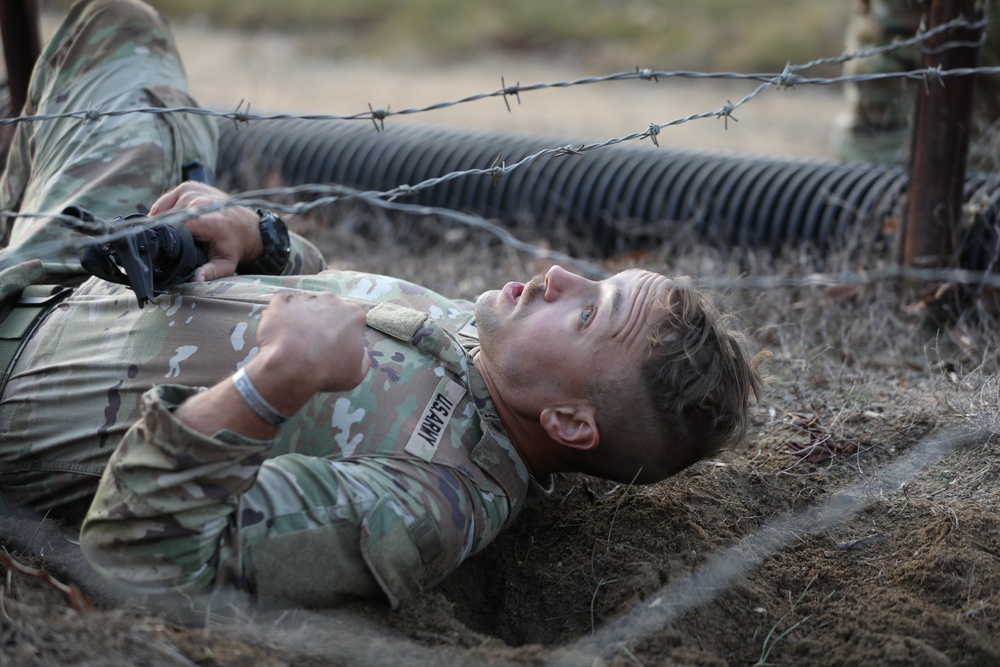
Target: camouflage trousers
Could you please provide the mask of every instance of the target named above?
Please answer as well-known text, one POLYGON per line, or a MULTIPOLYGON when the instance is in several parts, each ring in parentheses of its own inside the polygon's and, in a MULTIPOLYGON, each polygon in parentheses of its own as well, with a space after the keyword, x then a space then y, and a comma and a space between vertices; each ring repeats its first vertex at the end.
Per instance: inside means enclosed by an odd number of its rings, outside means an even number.
MULTIPOLYGON (((44 266, 43 282, 79 282, 83 276, 77 257, 79 244, 87 240, 50 217, 72 204, 105 219, 145 210, 164 192, 182 182, 184 166, 197 161, 211 171, 215 164, 218 132, 214 121, 206 116, 178 113, 126 113, 89 119, 79 116, 18 123, 0 184, 0 210, 24 212, 17 218, 0 217, 0 235, 10 239, 0 255, 5 264, 40 259, 44 266)), ((104 113, 198 105, 186 91, 186 76, 169 28, 155 11, 136 0, 91 0, 76 4, 45 48, 35 66, 23 115, 56 116, 92 110, 104 113)), ((14 405, 41 405, 45 399, 23 382, 12 381, 0 400, 0 487, 11 500, 78 521, 82 518, 114 443, 123 433, 110 429, 98 448, 69 448, 70 434, 84 422, 75 417, 64 420, 53 414, 13 421, 14 405), (64 452, 47 451, 47 435, 63 429, 64 452)), ((290 269, 314 273, 326 267, 320 252, 300 237, 295 237, 290 269)), ((62 393, 67 416, 78 414, 71 404, 100 413, 106 397, 94 403, 86 388, 70 385, 55 389, 62 393)), ((66 341, 66 352, 75 349, 78 364, 110 352, 120 357, 131 350, 108 350, 97 339, 66 341)), ((85 325, 99 332, 108 328, 91 309, 85 325)), ((25 286, 0 284, 0 300, 25 286)), ((94 365, 93 376, 99 386, 100 365, 94 365)))
MULTIPOLYGON (((74 282, 81 276, 77 247, 84 239, 48 216, 74 204, 106 219, 139 211, 182 180, 183 165, 194 160, 213 167, 217 148, 217 129, 209 119, 197 116, 133 113, 95 118, 65 117, 18 124, 0 185, 0 210, 25 212, 21 217, 0 219, 0 238, 9 238, 1 257, 11 262, 42 259, 46 282, 74 282)), ((45 48, 35 66, 23 115, 56 115, 91 110, 111 112, 168 106, 195 106, 187 92, 185 74, 170 30, 154 11, 137 1, 98 0, 76 4, 45 48)), ((37 420, 27 431, 10 423, 11 401, 25 401, 15 382, 0 400, 0 486, 8 497, 33 503, 46 495, 60 498, 58 504, 70 518, 81 519, 110 452, 79 452, 59 456, 49 465, 32 456, 33 470, 24 470, 26 463, 14 464, 36 441, 37 420), (15 485, 23 489, 38 487, 21 499, 14 491, 15 485)), ((83 400, 78 393, 70 391, 65 398, 83 400)), ((58 507, 42 502, 42 511, 58 507)))
MULTIPOLYGON (((915 101, 921 81, 898 78, 890 78, 844 84, 848 109, 836 119, 833 130, 834 148, 841 159, 905 165, 909 158, 915 101)), ((853 53, 890 45, 893 41, 911 38, 920 30, 931 4, 930 0, 852 0, 853 10, 846 32, 846 52, 853 53)), ((1000 111, 1000 78, 996 75, 978 75, 976 82, 969 164, 978 169, 995 170, 1000 164, 1000 146, 998 142, 1000 111)), ((887 52, 878 56, 848 61, 844 66, 844 75, 876 74, 908 71, 923 68, 922 55, 919 45, 887 52)), ((1000 66, 1000 10, 997 2, 988 5, 987 16, 990 22, 985 43, 980 50, 980 66, 1000 66)))

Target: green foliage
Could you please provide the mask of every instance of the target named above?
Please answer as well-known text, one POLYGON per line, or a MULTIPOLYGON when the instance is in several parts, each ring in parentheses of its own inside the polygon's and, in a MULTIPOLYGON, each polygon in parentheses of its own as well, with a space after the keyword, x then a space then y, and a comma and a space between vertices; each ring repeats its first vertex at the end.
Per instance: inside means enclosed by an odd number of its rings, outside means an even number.
MULTIPOLYGON (((698 0, 504 0, 500 2, 457 0, 149 0, 171 20, 206 20, 215 25, 247 29, 270 28, 301 33, 313 51, 338 56, 364 56, 388 59, 416 58, 439 63, 498 52, 533 57, 561 57, 578 61, 581 65, 616 70, 640 66, 661 69, 685 68, 780 71, 788 61, 800 62, 816 57, 836 55, 842 51, 850 0, 698 0)), ((50 0, 48 6, 64 2, 50 0)))

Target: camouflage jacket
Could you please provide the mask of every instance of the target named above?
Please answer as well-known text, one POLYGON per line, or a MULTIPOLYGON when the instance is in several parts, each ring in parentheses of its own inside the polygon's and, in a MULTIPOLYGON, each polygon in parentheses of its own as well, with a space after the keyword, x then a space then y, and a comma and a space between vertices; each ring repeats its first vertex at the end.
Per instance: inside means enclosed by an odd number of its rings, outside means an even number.
MULTIPOLYGON (((523 508, 530 486, 540 493, 503 428, 481 377, 470 360, 477 346, 469 302, 453 301, 405 281, 349 272, 327 272, 314 277, 247 279, 188 286, 161 300, 159 312, 145 324, 164 319, 160 335, 154 335, 155 372, 186 385, 164 384, 141 396, 138 421, 129 428, 111 459, 81 533, 85 552, 99 570, 144 592, 194 591, 225 584, 310 605, 333 604, 348 596, 384 593, 393 605, 443 578, 467 557, 485 547, 523 508), (254 352, 233 340, 252 341, 257 314, 268 297, 284 289, 331 290, 357 302, 367 310, 367 342, 373 367, 363 384, 349 393, 318 395, 287 423, 273 442, 256 442, 225 431, 210 438, 189 430, 174 418, 171 408, 199 389, 187 386, 207 366, 233 371, 254 352), (192 311, 188 299, 197 304, 194 317, 207 318, 224 333, 210 344, 191 334, 174 340, 167 318, 179 320, 192 311), (240 321, 210 311, 221 303, 243 314, 240 321), (194 295, 211 290, 204 307, 194 295)), ((94 296, 121 288, 89 283, 69 303, 82 299, 92 309, 94 296)), ((135 348, 132 354, 143 360, 150 355, 135 348)))
POLYGON ((92 278, 55 309, 25 346, 5 395, 0 420, 6 430, 7 471, 49 472, 47 496, 58 496, 59 472, 75 465, 107 468, 81 534, 85 553, 99 571, 144 593, 192 592, 225 584, 310 605, 334 604, 348 596, 385 594, 393 604, 440 580, 466 558, 484 547, 522 510, 530 487, 540 494, 502 426, 483 381, 470 360, 477 350, 471 303, 451 300, 405 281, 359 273, 328 271, 315 276, 251 277, 182 286, 141 310, 128 289, 92 278), (373 366, 365 381, 350 393, 318 394, 283 427, 273 442, 255 442, 225 431, 209 438, 188 429, 174 418, 172 408, 203 387, 224 379, 252 357, 258 316, 272 295, 288 290, 332 290, 367 309, 367 343, 373 366))

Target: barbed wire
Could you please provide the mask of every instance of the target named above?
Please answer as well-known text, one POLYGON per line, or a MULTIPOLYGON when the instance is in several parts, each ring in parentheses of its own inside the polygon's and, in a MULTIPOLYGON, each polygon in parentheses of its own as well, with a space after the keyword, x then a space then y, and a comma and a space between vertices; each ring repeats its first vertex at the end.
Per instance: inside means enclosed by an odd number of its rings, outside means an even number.
MULTIPOLYGON (((735 119, 733 113, 776 83, 774 78, 761 84, 735 103, 730 102, 715 110, 691 114, 661 123, 651 123, 647 129, 597 142, 544 148, 509 164, 498 158, 491 166, 457 170, 412 184, 402 184, 386 190, 374 191, 353 190, 340 185, 318 184, 306 184, 254 191, 242 197, 234 197, 219 206, 253 205, 277 207, 288 213, 304 213, 322 206, 353 199, 363 199, 372 203, 377 199, 395 200, 460 178, 483 175, 492 176, 495 185, 503 176, 545 157, 577 156, 627 142, 648 138, 658 147, 658 136, 663 129, 706 118, 735 119), (280 206, 271 201, 262 201, 256 197, 272 196, 276 197, 324 194, 329 194, 311 202, 280 206)), ((926 80, 955 75, 966 75, 983 72, 1000 74, 1000 67, 968 68, 943 71, 935 68, 896 73, 891 77, 926 80)), ((181 107, 157 109, 140 108, 101 113, 105 114, 195 112, 229 119, 231 114, 196 108, 181 107)), ((883 78, 889 75, 858 76, 815 79, 803 79, 796 82, 822 84, 883 78)), ((356 118, 341 116, 334 117, 303 114, 276 114, 271 116, 262 116, 257 119, 298 119, 311 120, 356 118)), ((84 118, 88 112, 69 112, 62 114, 20 118, 32 120, 53 120, 63 118, 84 118)), ((17 217, 14 211, 0 211, 0 216, 17 217)), ((218 209, 213 207, 187 216, 198 215, 218 209)), ((480 217, 477 226, 489 228, 480 217)), ((376 204, 384 208, 395 208, 382 204, 376 204)), ((457 221, 468 219, 460 215, 457 221)))
MULTIPOLYGON (((1000 73, 1000 67, 963 68, 943 71, 938 68, 832 77, 802 77, 797 73, 822 65, 841 64, 850 60, 874 57, 900 49, 921 45, 934 36, 955 28, 983 29, 987 21, 970 22, 960 18, 909 38, 879 47, 829 58, 815 59, 800 65, 788 65, 781 74, 721 72, 657 71, 645 69, 551 83, 509 86, 502 80, 503 87, 499 90, 417 108, 394 111, 370 108, 367 112, 345 115, 279 113, 254 115, 242 110, 242 100, 233 113, 195 107, 145 107, 103 111, 99 107, 62 113, 17 117, 0 121, 0 125, 21 122, 42 122, 68 118, 94 122, 103 117, 140 113, 157 114, 186 113, 209 116, 241 122, 294 119, 312 121, 353 120, 371 120, 379 132, 384 126, 384 119, 390 116, 416 114, 498 96, 516 96, 519 101, 521 92, 632 79, 658 80, 662 78, 727 79, 755 80, 762 82, 737 102, 729 102, 715 110, 692 114, 661 123, 652 123, 645 129, 599 142, 544 148, 507 165, 500 156, 488 167, 457 170, 413 184, 403 184, 381 191, 361 191, 338 185, 308 184, 247 192, 211 206, 165 216, 164 221, 180 221, 229 206, 267 206, 285 213, 301 214, 345 200, 360 199, 380 208, 417 215, 433 215, 488 232, 510 246, 539 258, 551 259, 573 267, 590 276, 606 275, 606 271, 592 264, 553 250, 524 242, 502 227, 476 215, 434 207, 417 206, 394 201, 460 178, 489 174, 496 185, 500 178, 544 157, 577 155, 648 137, 655 146, 659 146, 658 136, 666 128, 706 118, 723 118, 726 130, 734 112, 771 87, 790 88, 800 85, 824 85, 898 78, 943 82, 944 77, 1000 73), (321 195, 312 201, 289 204, 276 203, 265 197, 298 197, 321 195)), ((43 243, 30 251, 44 256, 65 255, 69 249, 43 243)), ((24 258, 22 254, 0 260, 0 267, 24 258)), ((107 241, 115 239, 104 230, 90 230, 107 241)), ((17 217, 14 211, 0 211, 0 216, 17 217)), ((965 47, 964 41, 942 44, 965 47)))
MULTIPOLYGON (((413 195, 456 179, 473 176, 488 175, 494 179, 494 185, 505 175, 545 157, 579 155, 635 140, 649 138, 658 147, 658 136, 663 129, 706 118, 723 118, 727 123, 737 109, 748 103, 775 83, 773 79, 764 82, 735 103, 729 102, 716 110, 691 114, 662 123, 653 123, 646 129, 599 142, 544 148, 509 164, 498 159, 491 166, 453 171, 412 184, 401 184, 387 190, 354 190, 340 185, 320 184, 306 184, 260 190, 227 200, 217 206, 199 209, 185 217, 193 217, 226 206, 270 206, 287 213, 305 213, 320 207, 352 199, 363 199, 384 208, 404 210, 401 205, 389 206, 395 199, 413 195), (278 204, 258 197, 289 197, 327 194, 313 201, 288 205, 278 204), (379 199, 389 199, 387 203, 375 203, 379 199)), ((982 71, 1000 74, 1000 67, 989 67, 942 71, 935 68, 896 73, 895 77, 927 80, 927 76, 942 77, 956 71, 966 75, 982 71)), ((185 107, 169 109, 133 109, 105 113, 112 115, 150 111, 160 113, 177 112, 188 110, 229 118, 229 114, 203 109, 185 107)), ((845 80, 871 80, 870 76, 803 79, 798 83, 834 83, 845 80)), ((80 118, 81 111, 44 116, 21 117, 38 120, 50 120, 69 117, 80 118)), ((507 235, 496 226, 476 216, 477 221, 473 226, 479 226, 501 237, 507 235)), ((434 214, 467 223, 472 219, 465 214, 447 215, 443 209, 436 209, 434 214)), ((325 117, 293 114, 277 114, 263 119, 277 118, 320 119, 325 117)), ((0 216, 17 217, 14 211, 0 211, 0 216)), ((349 117, 326 117, 344 119, 349 117)))
MULTIPOLYGON (((758 81, 781 88, 793 87, 797 85, 829 85, 843 83, 857 83, 901 78, 940 81, 942 77, 1000 74, 1000 67, 984 67, 944 70, 936 68, 916 69, 904 72, 883 72, 825 77, 803 77, 797 73, 821 66, 840 65, 850 61, 871 58, 923 44, 936 35, 956 28, 983 29, 988 25, 986 20, 970 22, 962 17, 906 39, 898 39, 887 45, 830 57, 815 59, 799 65, 788 64, 782 72, 762 73, 675 71, 635 67, 635 71, 625 71, 562 81, 508 86, 502 77, 500 89, 418 107, 395 110, 368 106, 368 110, 350 114, 276 113, 251 114, 249 104, 242 99, 234 111, 223 111, 194 106, 160 107, 137 107, 129 109, 102 110, 100 106, 54 114, 29 115, 0 119, 0 126, 18 123, 73 119, 96 121, 102 118, 136 114, 163 115, 181 113, 228 119, 238 124, 256 121, 290 120, 321 121, 371 121, 377 131, 381 131, 387 118, 425 113, 497 97, 503 98, 509 111, 508 97, 516 97, 520 103, 520 94, 539 90, 567 88, 618 81, 639 80, 656 81, 672 78, 738 80, 758 81)), ((935 47, 934 53, 952 48, 973 46, 979 43, 951 41, 935 47)))
POLYGON ((780 88, 790 88, 799 85, 828 85, 904 79, 938 82, 943 78, 977 75, 1000 75, 1000 67, 986 66, 971 68, 956 68, 945 70, 935 67, 896 72, 880 72, 822 77, 806 77, 796 74, 797 69, 790 66, 781 72, 760 73, 678 71, 643 69, 563 81, 511 86, 454 100, 394 111, 390 109, 375 109, 349 114, 324 114, 287 112, 265 113, 251 113, 243 108, 246 103, 243 99, 232 112, 195 106, 155 107, 135 107, 127 109, 103 110, 100 105, 88 108, 50 114, 26 115, 0 119, 0 126, 22 123, 73 119, 94 122, 106 117, 117 117, 135 114, 163 115, 190 114, 232 120, 239 125, 257 121, 294 120, 313 121, 374 121, 376 131, 383 131, 385 119, 395 116, 414 115, 444 109, 490 98, 516 96, 522 93, 548 89, 568 88, 585 85, 618 81, 672 79, 755 81, 780 88))
MULTIPOLYGON (((650 124, 648 128, 599 142, 544 148, 509 164, 498 157, 491 166, 458 170, 411 184, 402 184, 386 190, 360 190, 336 184, 305 184, 247 191, 207 206, 170 211, 156 219, 162 222, 178 222, 232 206, 267 207, 284 214, 301 215, 347 200, 360 200, 378 208, 414 216, 434 216, 487 232, 507 245, 532 256, 565 264, 588 276, 597 278, 608 276, 608 270, 598 264, 518 239, 511 231, 478 215, 444 208, 404 203, 397 200, 460 178, 489 174, 496 184, 501 177, 544 157, 578 155, 635 140, 648 138, 659 147, 658 136, 663 129, 706 118, 736 119, 732 113, 771 87, 792 88, 798 85, 825 85, 893 79, 906 79, 943 82, 946 77, 979 74, 1000 74, 1000 67, 984 67, 943 70, 936 68, 828 77, 803 77, 798 73, 819 66, 838 65, 852 60, 876 57, 896 50, 921 46, 934 36, 955 28, 982 29, 988 24, 985 20, 973 22, 960 18, 906 39, 896 39, 890 44, 833 57, 815 59, 799 65, 789 64, 782 73, 760 73, 665 71, 644 69, 556 82, 509 86, 502 79, 502 89, 424 106, 394 111, 370 108, 366 112, 344 115, 296 113, 251 114, 242 100, 233 113, 197 107, 143 107, 105 111, 99 107, 62 113, 24 116, 0 120, 0 125, 22 122, 42 122, 68 118, 90 122, 105 117, 137 113, 160 114, 187 113, 230 119, 238 124, 257 121, 298 119, 307 121, 370 120, 380 132, 387 117, 421 113, 495 97, 518 97, 524 92, 625 80, 672 78, 751 80, 761 83, 735 103, 731 101, 717 109, 650 124), (311 200, 286 203, 272 198, 297 198, 309 196, 311 200)), ((1000 279, 993 273, 955 269, 919 269, 896 266, 875 271, 797 276, 746 276, 739 278, 699 278, 698 285, 714 289, 763 289, 781 287, 821 287, 835 285, 861 285, 894 280, 938 282, 1000 287, 1000 279)), ((102 221, 89 226, 70 216, 25 213, 0 209, 0 217, 49 218, 86 233, 88 237, 48 241, 10 252, 0 259, 0 269, 26 259, 64 257, 87 244, 110 242, 128 232, 109 230, 102 221)), ((947 42, 934 49, 970 46, 970 42, 947 42)))
MULTIPOLYGON (((545 148, 511 163, 496 161, 491 166, 454 171, 411 185, 407 184, 380 191, 362 191, 334 196, 325 200, 327 204, 346 199, 377 197, 394 198, 411 195, 456 179, 470 176, 489 175, 496 181, 501 177, 547 156, 581 155, 604 148, 647 138, 659 148, 658 136, 664 129, 707 118, 722 118, 727 130, 729 119, 736 120, 733 113, 772 86, 788 88, 798 85, 828 85, 838 83, 872 81, 887 79, 910 79, 942 83, 946 77, 979 74, 1000 74, 1000 67, 977 67, 946 70, 931 68, 906 71, 819 78, 802 78, 787 71, 778 75, 742 75, 734 73, 656 72, 648 76, 691 76, 697 78, 765 78, 764 82, 735 103, 731 101, 714 110, 691 114, 661 123, 651 123, 646 129, 598 142, 545 148)), ((243 122, 258 120, 384 120, 384 116, 371 112, 341 116, 336 115, 283 113, 252 116, 237 112, 224 112, 196 107, 139 107, 129 109, 106 111, 92 109, 34 116, 24 116, 0 121, 0 125, 7 123, 66 119, 95 120, 105 116, 120 116, 135 113, 165 114, 174 113, 190 113, 243 122)), ((309 188, 321 193, 322 185, 305 185, 273 190, 275 196, 302 194, 309 188)), ((615 80, 615 75, 588 80, 583 79, 552 84, 540 84, 522 89, 546 87, 563 87, 588 82, 615 80)), ((456 101, 396 113, 413 113, 462 103, 456 101)), ((635 72, 621 73, 634 78, 635 72)), ((645 78, 647 70, 643 70, 639 75, 645 78)), ((495 96, 489 92, 483 96, 495 96)))
MULTIPOLYGON (((733 291, 802 288, 828 288, 840 286, 864 286, 890 282, 947 284, 974 286, 981 288, 1000 288, 1000 273, 960 268, 923 268, 898 264, 889 264, 873 270, 770 275, 699 276, 677 283, 677 286, 733 291)), ((506 245, 538 259, 549 260, 575 269, 585 276, 601 280, 611 275, 613 271, 597 262, 581 259, 560 251, 530 243, 517 238, 511 231, 480 216, 440 207, 393 202, 374 197, 362 199, 377 208, 410 216, 443 218, 493 235, 506 245)), ((0 257, 0 270, 29 259, 63 257, 85 245, 110 242, 131 233, 125 229, 109 230, 100 223, 81 223, 78 218, 63 214, 52 215, 32 214, 24 217, 53 219, 86 232, 91 235, 72 239, 48 241, 33 245, 24 252, 0 257)), ((265 199, 237 197, 208 206, 172 211, 156 219, 160 222, 170 223, 216 211, 227 206, 238 205, 253 207, 268 206, 281 213, 299 214, 328 204, 322 200, 290 204, 276 203, 265 199)))

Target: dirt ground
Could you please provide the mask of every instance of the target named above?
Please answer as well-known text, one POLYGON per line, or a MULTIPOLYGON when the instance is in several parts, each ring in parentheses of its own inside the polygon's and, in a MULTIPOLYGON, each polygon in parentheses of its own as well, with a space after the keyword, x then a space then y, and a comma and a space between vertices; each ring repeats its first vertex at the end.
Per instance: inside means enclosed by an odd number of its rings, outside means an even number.
MULTIPOLYGON (((751 339, 775 355, 763 368, 770 380, 746 443, 654 486, 632 487, 571 475, 559 476, 553 498, 524 512, 513 527, 439 586, 395 613, 373 603, 332 610, 263 608, 248 599, 192 600, 189 609, 167 613, 122 597, 88 574, 70 532, 36 518, 0 520, 0 538, 10 555, 0 566, 0 665, 171 665, 232 666, 553 664, 564 665, 1000 665, 1000 464, 996 325, 987 310, 935 334, 923 322, 914 292, 904 286, 882 283, 868 286, 724 291, 719 295, 738 315, 751 339), (79 583, 83 594, 59 587, 79 583)), ((523 82, 574 78, 578 73, 558 66, 470 63, 436 74, 394 66, 296 61, 293 47, 277 38, 273 45, 186 28, 179 34, 196 91, 206 104, 227 108, 246 97, 255 108, 353 112, 374 105, 411 106, 498 88, 500 76, 523 82)), ((408 277, 450 294, 469 298, 482 289, 543 270, 546 265, 467 231, 420 223, 426 243, 402 249, 395 241, 400 221, 365 211, 344 211, 333 231, 314 220, 298 224, 337 264, 408 277)), ((716 83, 635 83, 626 86, 582 88, 588 98, 526 96, 510 115, 499 100, 480 102, 454 115, 437 114, 426 120, 605 137, 724 104, 735 93, 716 83)), ((769 91, 724 131, 720 120, 700 121, 669 136, 679 145, 802 155, 825 155, 827 132, 841 102, 835 91, 769 91)), ((738 266, 754 265, 757 272, 796 274, 811 270, 803 259, 734 258, 707 247, 676 254, 665 248, 614 262, 703 275, 736 275, 738 266)), ((843 270, 872 267, 880 258, 855 256, 838 259, 843 270)))

